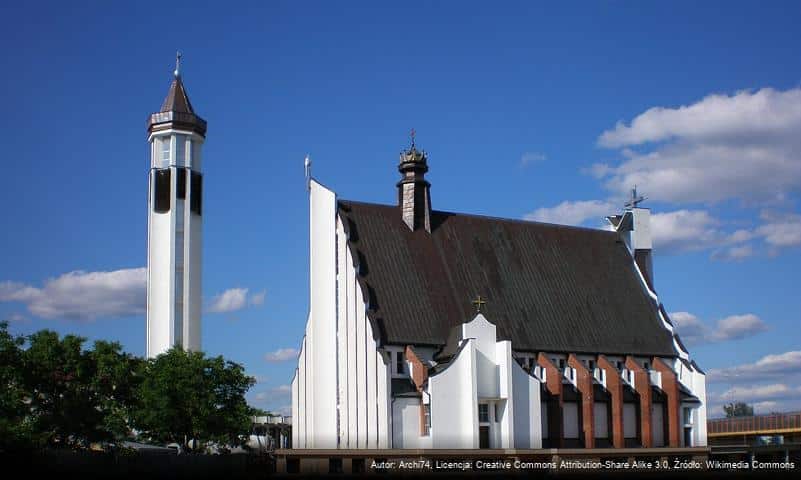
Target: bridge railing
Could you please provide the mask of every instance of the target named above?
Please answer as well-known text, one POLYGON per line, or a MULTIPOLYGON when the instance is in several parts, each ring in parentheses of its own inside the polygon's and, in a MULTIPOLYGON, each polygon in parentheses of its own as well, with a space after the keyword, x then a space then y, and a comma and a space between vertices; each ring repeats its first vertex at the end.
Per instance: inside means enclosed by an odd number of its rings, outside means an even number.
POLYGON ((801 412, 774 414, 745 417, 736 417, 716 419, 710 419, 707 423, 707 430, 709 434, 732 434, 750 432, 769 432, 779 430, 791 430, 796 429, 801 430, 801 412))

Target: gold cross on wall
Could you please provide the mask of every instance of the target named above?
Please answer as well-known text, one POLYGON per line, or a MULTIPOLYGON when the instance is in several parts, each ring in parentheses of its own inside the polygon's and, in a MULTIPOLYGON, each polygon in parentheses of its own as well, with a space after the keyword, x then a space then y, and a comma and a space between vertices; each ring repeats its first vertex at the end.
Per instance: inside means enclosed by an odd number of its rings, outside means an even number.
POLYGON ((487 303, 479 294, 476 299, 472 302, 476 307, 477 314, 481 312, 481 307, 487 303))

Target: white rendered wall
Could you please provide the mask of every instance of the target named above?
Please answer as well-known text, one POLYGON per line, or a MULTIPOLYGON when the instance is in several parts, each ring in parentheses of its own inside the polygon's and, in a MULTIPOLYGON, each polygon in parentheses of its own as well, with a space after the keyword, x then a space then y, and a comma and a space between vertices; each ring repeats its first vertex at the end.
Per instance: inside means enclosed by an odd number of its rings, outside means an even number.
POLYGON ((311 335, 311 343, 307 346, 311 364, 307 366, 307 373, 312 381, 309 385, 311 404, 307 402, 306 409, 310 408, 312 427, 307 433, 311 433, 307 439, 307 448, 337 448, 336 379, 336 288, 335 237, 336 201, 334 193, 311 179, 310 189, 310 318, 307 336, 311 335))
POLYGON ((307 373, 306 357, 307 353, 306 344, 306 337, 303 338, 298 358, 298 365, 296 377, 297 383, 297 399, 293 398, 293 402, 292 406, 293 412, 293 448, 307 448, 307 431, 308 427, 307 418, 309 410, 308 405, 307 388, 307 373))
POLYGON ((469 322, 462 324, 462 339, 475 338, 477 377, 477 389, 479 398, 499 398, 500 394, 498 368, 496 358, 496 327, 486 319, 480 312, 474 319, 469 322))
POLYGON ((376 351, 377 389, 376 399, 377 403, 377 408, 378 448, 390 448, 390 434, 391 422, 389 409, 391 386, 390 363, 385 355, 381 351, 376 351))
POLYGON ((431 432, 433 444, 433 448, 478 448, 477 387, 475 380, 476 364, 475 340, 468 339, 456 356, 447 368, 433 376, 429 377, 429 385, 428 390, 431 397, 431 432))
POLYGON ((651 414, 652 436, 654 447, 661 447, 665 445, 664 432, 664 403, 652 403, 651 414))
POLYGON ((334 193, 312 180, 310 185, 311 303, 305 338, 305 360, 300 359, 298 378, 307 378, 306 382, 298 387, 298 399, 292 401, 299 417, 303 417, 305 441, 299 434, 296 448, 385 448, 389 446, 391 421, 389 407, 390 377, 387 363, 378 348, 367 313, 367 306, 358 283, 357 273, 341 221, 336 214, 336 201, 334 193))
POLYGON ((623 416, 624 438, 635 438, 637 435, 637 406, 635 403, 627 402, 623 406, 623 416))
POLYGON ((632 249, 652 249, 652 243, 650 227, 650 210, 643 208, 633 208, 632 210, 634 222, 632 236, 632 249))
POLYGON ((569 439, 574 439, 579 438, 578 413, 578 405, 574 402, 564 402, 563 407, 563 426, 564 438, 569 439))
POLYGON ((692 392, 701 400, 701 405, 694 411, 693 418, 693 436, 694 446, 707 446, 707 411, 706 400, 705 375, 699 371, 693 371, 693 385, 692 392))
POLYGON ((392 422, 393 427, 392 435, 394 448, 412 449, 431 448, 432 444, 431 440, 432 436, 420 436, 420 399, 416 397, 407 398, 405 397, 395 398, 392 408, 393 409, 392 422))
POLYGON ((608 438, 608 426, 607 403, 603 402, 594 402, 594 438, 608 438))
POLYGON ((299 433, 300 429, 298 425, 299 415, 298 411, 299 403, 299 379, 298 368, 296 368, 291 384, 291 412, 293 423, 293 428, 291 429, 292 441, 292 445, 294 448, 298 448, 299 442, 299 433))
POLYGON ((337 229, 337 290, 337 345, 338 409, 339 418, 338 422, 339 442, 340 447, 349 445, 349 397, 350 391, 348 377, 349 373, 348 364, 353 359, 349 356, 347 323, 348 315, 348 297, 349 289, 347 261, 348 261, 347 242, 341 220, 338 218, 336 223, 337 229))
POLYGON ((148 228, 147 320, 147 357, 154 357, 175 345, 181 345, 184 349, 197 351, 201 349, 201 319, 202 217, 190 211, 188 200, 193 193, 189 187, 191 175, 187 172, 187 195, 184 200, 177 197, 177 170, 187 167, 199 172, 201 149, 204 139, 195 133, 176 130, 167 130, 150 136, 151 170, 149 177, 148 228), (171 172, 170 199, 169 212, 159 213, 153 210, 154 190, 154 171, 156 169, 169 168, 171 172), (165 144, 168 149, 168 155, 163 155, 165 144))
POLYGON ((533 377, 514 361, 510 367, 513 386, 514 422, 514 448, 542 448, 543 428, 544 423, 541 416, 544 408, 540 395, 541 389, 539 381, 533 377))

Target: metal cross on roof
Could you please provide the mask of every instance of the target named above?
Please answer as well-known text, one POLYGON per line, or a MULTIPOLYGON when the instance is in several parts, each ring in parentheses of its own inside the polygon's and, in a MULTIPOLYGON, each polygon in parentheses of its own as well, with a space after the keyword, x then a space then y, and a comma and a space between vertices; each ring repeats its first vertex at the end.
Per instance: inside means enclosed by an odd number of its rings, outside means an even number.
POLYGON ((627 208, 637 208, 640 203, 644 201, 647 197, 640 195, 638 197, 636 184, 632 190, 631 197, 629 201, 623 205, 627 208))
POLYGON ((412 128, 410 132, 411 144, 411 149, 414 150, 415 148, 415 138, 416 132, 414 128, 412 128))
POLYGON ((487 303, 479 294, 475 300, 471 302, 476 306, 476 310, 478 314, 479 312, 480 314, 482 306, 486 304, 487 303))
POLYGON ((179 77, 180 75, 180 63, 182 56, 181 52, 177 50, 176 55, 176 65, 174 73, 175 77, 179 77))

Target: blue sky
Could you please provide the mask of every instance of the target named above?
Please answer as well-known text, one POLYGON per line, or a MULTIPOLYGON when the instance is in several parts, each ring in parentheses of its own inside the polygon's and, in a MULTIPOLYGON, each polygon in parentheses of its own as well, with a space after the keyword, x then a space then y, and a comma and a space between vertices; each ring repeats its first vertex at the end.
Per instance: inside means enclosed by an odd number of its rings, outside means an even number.
POLYGON ((302 167, 304 154, 312 154, 315 176, 345 198, 391 204, 395 199, 397 153, 407 145, 411 127, 429 157, 434 209, 597 226, 604 215, 614 213, 631 184, 638 183, 654 215, 655 276, 658 293, 691 345, 691 355, 707 370, 713 415, 725 401, 743 399, 765 412, 801 408, 801 339, 796 272, 801 271, 801 71, 798 3, 566 3, 558 7, 532 2, 396 2, 275 2, 208 4, 193 2, 30 2, 0 6, 0 136, 4 174, 0 176, 0 314, 18 334, 44 328, 121 341, 130 352, 144 354, 143 276, 146 254, 148 151, 144 119, 159 107, 171 80, 175 50, 184 52, 183 77, 196 111, 209 122, 204 164, 204 350, 241 362, 260 380, 249 396, 253 404, 278 410, 289 405, 287 391, 308 308, 308 209, 302 167))

